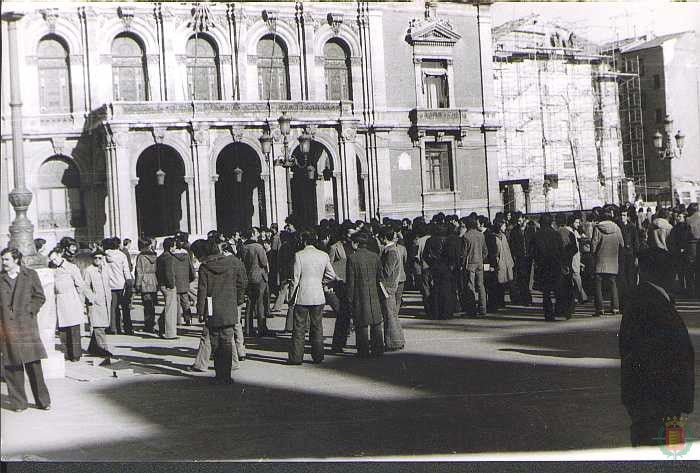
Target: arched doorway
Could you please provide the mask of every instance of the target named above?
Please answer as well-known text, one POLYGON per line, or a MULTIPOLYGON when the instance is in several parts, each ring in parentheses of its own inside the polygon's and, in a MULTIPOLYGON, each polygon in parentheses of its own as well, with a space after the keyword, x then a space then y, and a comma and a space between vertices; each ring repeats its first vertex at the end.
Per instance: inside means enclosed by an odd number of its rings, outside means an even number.
POLYGON ((291 180, 292 200, 293 213, 303 227, 315 225, 322 219, 338 219, 338 209, 337 186, 332 157, 326 147, 317 141, 312 141, 308 157, 303 158, 297 146, 292 154, 303 164, 302 168, 296 168, 291 180), (314 166, 312 171, 308 166, 314 166))
POLYGON ((259 156, 253 148, 243 143, 231 143, 222 150, 217 158, 216 167, 218 179, 215 185, 217 224, 218 230, 226 233, 245 230, 254 226, 259 226, 266 223, 264 182, 261 178, 262 171, 259 156))
POLYGON ((66 230, 70 229, 74 231, 78 228, 85 226, 85 215, 83 203, 83 193, 81 187, 81 178, 79 169, 71 159, 60 155, 55 155, 44 162, 39 169, 37 195, 38 227, 40 231, 61 229, 66 230))
POLYGON ((175 149, 166 145, 152 145, 139 156, 137 163, 137 175, 139 179, 135 189, 139 235, 154 237, 172 235, 178 231, 190 231, 189 199, 188 186, 184 178, 185 170, 183 160, 175 149), (156 173, 160 167, 165 174, 164 185, 158 185, 156 173))

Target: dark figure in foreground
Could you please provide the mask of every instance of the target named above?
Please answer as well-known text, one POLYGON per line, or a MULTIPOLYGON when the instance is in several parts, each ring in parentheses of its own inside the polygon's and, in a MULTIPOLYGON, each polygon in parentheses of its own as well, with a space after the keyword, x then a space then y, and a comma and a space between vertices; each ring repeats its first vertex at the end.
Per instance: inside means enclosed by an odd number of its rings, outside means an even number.
POLYGON ((619 334, 619 345, 621 360, 621 399, 631 418, 631 442, 633 446, 646 445, 658 445, 663 437, 664 419, 676 416, 693 411, 694 387, 694 351, 686 326, 674 306, 674 300, 670 292, 673 269, 668 263, 670 257, 667 251, 654 247, 640 256, 640 284, 633 293, 625 307, 619 334))

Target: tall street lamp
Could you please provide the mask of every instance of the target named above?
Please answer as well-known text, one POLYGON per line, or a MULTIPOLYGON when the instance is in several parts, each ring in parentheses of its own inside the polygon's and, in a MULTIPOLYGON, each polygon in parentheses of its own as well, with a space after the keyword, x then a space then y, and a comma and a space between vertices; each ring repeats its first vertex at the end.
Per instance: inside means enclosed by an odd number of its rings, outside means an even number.
MULTIPOLYGON (((310 162, 307 164, 307 157, 310 151, 311 142, 313 138, 310 134, 304 132, 299 137, 300 156, 296 157, 289 154, 289 136, 291 132, 291 121, 293 120, 284 113, 278 118, 278 122, 283 141, 283 156, 275 160, 274 164, 285 168, 288 214, 292 215, 291 169, 306 169, 307 175, 312 180, 315 176, 315 169, 310 162)), ((269 130, 265 130, 259 139, 264 154, 269 157, 272 147, 272 143, 273 139, 269 130)))
POLYGON ((653 138, 653 143, 654 147, 657 151, 657 157, 661 160, 669 160, 669 187, 671 207, 674 207, 674 202, 672 164, 673 159, 682 157, 682 151, 684 144, 685 137, 679 129, 674 137, 675 143, 672 139, 673 119, 667 114, 664 121, 664 129, 662 134, 658 129, 653 138))

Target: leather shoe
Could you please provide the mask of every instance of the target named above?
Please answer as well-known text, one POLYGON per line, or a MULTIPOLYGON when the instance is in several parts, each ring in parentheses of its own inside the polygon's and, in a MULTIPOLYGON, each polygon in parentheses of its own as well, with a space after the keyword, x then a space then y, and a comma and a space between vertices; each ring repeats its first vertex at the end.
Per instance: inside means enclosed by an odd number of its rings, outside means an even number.
POLYGON ((50 405, 47 405, 43 406, 37 406, 38 409, 46 411, 50 411, 51 410, 51 406, 50 405))
POLYGON ((27 407, 13 407, 9 409, 13 411, 18 413, 27 410, 27 407))
POLYGON ((186 367, 185 370, 189 372, 204 372, 207 370, 200 369, 198 368, 193 365, 190 365, 186 367))

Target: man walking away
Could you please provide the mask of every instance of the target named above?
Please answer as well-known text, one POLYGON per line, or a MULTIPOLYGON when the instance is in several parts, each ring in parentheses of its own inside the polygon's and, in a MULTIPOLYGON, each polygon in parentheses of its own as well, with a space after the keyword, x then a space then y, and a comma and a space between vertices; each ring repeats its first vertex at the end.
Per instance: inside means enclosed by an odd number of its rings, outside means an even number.
POLYGON ((175 238, 175 249, 171 251, 173 270, 175 278, 175 286, 177 294, 178 310, 178 318, 181 313, 186 326, 191 325, 191 313, 189 297, 189 290, 190 282, 194 280, 194 270, 188 249, 188 242, 185 236, 183 235, 175 238))
POLYGON ((246 270, 240 260, 232 256, 225 256, 220 254, 218 245, 213 241, 207 241, 207 251, 198 271, 197 312, 200 319, 205 319, 206 327, 208 331, 212 349, 216 374, 213 384, 232 384, 231 374, 234 346, 233 348, 234 328, 239 317, 238 306, 242 304, 247 282, 246 270))
POLYGON ((599 223, 594 227, 592 242, 592 250, 595 262, 595 308, 597 316, 603 316, 603 301, 602 286, 604 281, 608 281, 611 290, 612 300, 611 314, 619 314, 619 300, 616 279, 618 273, 619 251, 624 248, 624 241, 621 230, 613 221, 612 209, 606 208, 601 214, 599 223))

